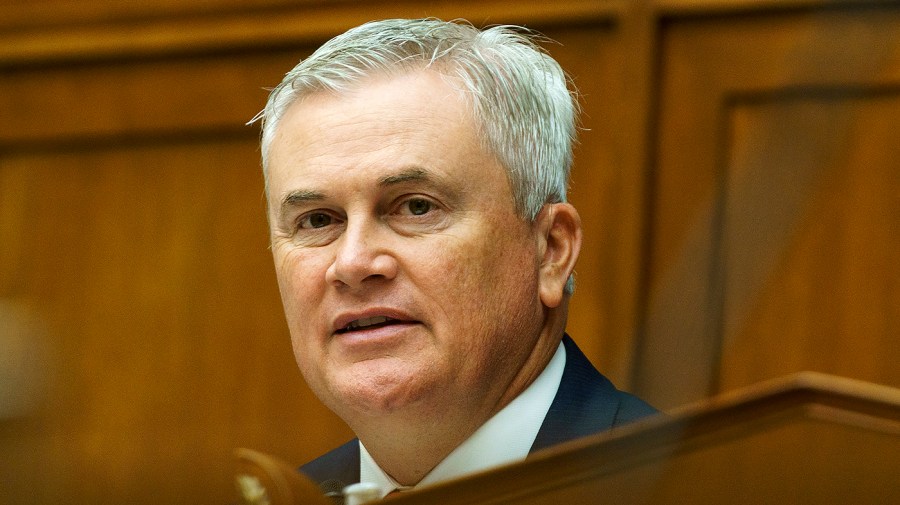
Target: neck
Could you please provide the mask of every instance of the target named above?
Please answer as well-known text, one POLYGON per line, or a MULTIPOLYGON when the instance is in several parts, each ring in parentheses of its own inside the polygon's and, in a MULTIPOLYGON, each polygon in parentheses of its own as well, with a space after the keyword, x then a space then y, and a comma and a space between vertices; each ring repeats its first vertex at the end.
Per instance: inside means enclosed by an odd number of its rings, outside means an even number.
POLYGON ((378 466, 399 484, 405 486, 414 486, 424 478, 457 447, 465 441, 479 426, 465 429, 459 426, 450 427, 450 423, 444 423, 441 430, 423 429, 423 423, 409 423, 406 429, 398 429, 399 423, 392 426, 392 431, 398 432, 393 439, 385 431, 366 438, 360 433, 360 439, 378 466), (403 442, 398 444, 398 440, 403 442))
POLYGON ((471 409, 453 409, 454 402, 447 402, 449 408, 437 414, 424 417, 418 414, 406 417, 403 413, 392 413, 363 424, 366 429, 354 430, 379 467, 402 486, 415 486, 455 449, 468 439, 480 427, 530 386, 546 367, 558 347, 562 334, 561 330, 554 338, 542 338, 530 356, 527 366, 523 367, 500 397, 492 403, 490 407, 474 413, 471 409))
POLYGON ((563 335, 565 322, 565 310, 549 310, 545 327, 525 361, 503 390, 479 405, 449 400, 442 401, 438 408, 413 408, 387 414, 364 416, 350 425, 378 465, 399 484, 406 486, 416 485, 455 449, 471 436, 475 431, 525 390, 543 372, 556 350, 563 335))

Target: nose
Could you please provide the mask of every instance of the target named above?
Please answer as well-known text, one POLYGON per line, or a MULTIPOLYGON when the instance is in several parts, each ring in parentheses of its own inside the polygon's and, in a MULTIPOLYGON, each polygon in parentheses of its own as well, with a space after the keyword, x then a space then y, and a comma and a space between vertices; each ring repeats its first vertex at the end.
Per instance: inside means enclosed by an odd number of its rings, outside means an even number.
POLYGON ((389 239, 383 235, 387 232, 375 223, 356 223, 352 224, 348 222, 347 227, 335 243, 336 250, 333 261, 326 271, 326 281, 331 285, 338 287, 346 286, 354 289, 363 287, 371 281, 392 279, 396 276, 398 268, 397 259, 388 247, 389 239))

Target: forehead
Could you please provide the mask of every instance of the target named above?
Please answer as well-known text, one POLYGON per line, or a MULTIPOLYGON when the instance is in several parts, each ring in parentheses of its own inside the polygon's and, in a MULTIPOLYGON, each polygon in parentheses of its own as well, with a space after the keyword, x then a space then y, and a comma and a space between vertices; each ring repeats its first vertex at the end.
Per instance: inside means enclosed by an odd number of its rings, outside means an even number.
POLYGON ((474 127, 467 100, 457 88, 450 85, 444 75, 432 70, 418 70, 395 76, 377 74, 363 79, 343 92, 329 91, 314 92, 298 99, 287 108, 276 130, 274 139, 275 147, 286 138, 306 134, 310 141, 336 127, 351 130, 358 127, 383 129, 409 122, 428 127, 435 123, 449 129, 454 126, 474 127))
POLYGON ((420 70, 398 76, 378 76, 367 79, 348 92, 339 94, 325 92, 315 93, 291 105, 280 122, 270 145, 269 160, 270 197, 278 200, 280 190, 318 178, 333 181, 345 176, 371 172, 375 180, 384 175, 381 171, 413 166, 446 172, 438 175, 479 176, 483 179, 490 174, 465 173, 479 168, 484 171, 485 158, 493 160, 482 145, 468 99, 440 73, 432 70, 420 70))

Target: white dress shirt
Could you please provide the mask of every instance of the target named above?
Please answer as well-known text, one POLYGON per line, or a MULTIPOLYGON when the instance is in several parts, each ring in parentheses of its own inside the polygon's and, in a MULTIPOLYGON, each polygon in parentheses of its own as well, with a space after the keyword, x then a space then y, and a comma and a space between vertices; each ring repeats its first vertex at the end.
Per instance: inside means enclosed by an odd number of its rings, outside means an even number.
POLYGON ((562 377, 566 359, 565 347, 561 343, 545 369, 527 389, 485 423, 435 467, 416 486, 402 486, 382 470, 360 441, 360 481, 373 483, 379 486, 382 497, 396 489, 403 490, 422 487, 524 459, 528 454, 556 394, 562 377))

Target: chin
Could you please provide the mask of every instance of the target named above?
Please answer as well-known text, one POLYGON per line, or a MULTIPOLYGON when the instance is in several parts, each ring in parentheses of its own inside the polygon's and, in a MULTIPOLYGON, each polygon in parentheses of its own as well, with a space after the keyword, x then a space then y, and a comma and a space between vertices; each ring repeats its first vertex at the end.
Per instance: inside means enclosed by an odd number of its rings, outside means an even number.
POLYGON ((428 389, 421 375, 408 370, 398 370, 394 369, 373 371, 368 367, 369 372, 362 374, 361 380, 354 380, 344 383, 342 387, 336 388, 338 400, 342 407, 367 415, 384 415, 407 409, 424 401, 428 396, 428 389))

